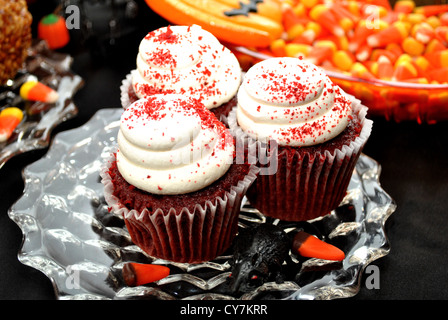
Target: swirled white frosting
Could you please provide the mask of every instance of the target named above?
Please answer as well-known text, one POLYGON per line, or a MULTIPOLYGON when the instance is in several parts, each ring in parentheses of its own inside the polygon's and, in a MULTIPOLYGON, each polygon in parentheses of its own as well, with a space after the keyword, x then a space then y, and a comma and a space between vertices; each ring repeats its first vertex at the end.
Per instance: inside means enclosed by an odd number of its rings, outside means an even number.
POLYGON ((197 25, 190 26, 168 26, 151 32, 141 41, 136 63, 137 69, 132 71, 132 84, 136 95, 140 98, 156 93, 172 93, 187 94, 201 101, 209 109, 217 107, 228 101, 235 96, 241 81, 241 68, 237 59, 233 53, 219 42, 215 36, 197 25))
POLYGON ((209 185, 224 175, 233 162, 234 146, 232 137, 226 128, 202 105, 195 100, 178 95, 155 95, 145 99, 140 99, 127 108, 122 115, 118 137, 117 166, 124 179, 132 185, 142 190, 155 194, 181 194, 196 191, 209 185))
POLYGON ((309 146, 319 144, 334 138, 345 129, 351 116, 351 103, 346 94, 327 77, 321 69, 299 58, 271 58, 258 63, 248 70, 238 93, 237 121, 240 127, 251 136, 264 141, 272 139, 281 145, 295 146, 309 146))

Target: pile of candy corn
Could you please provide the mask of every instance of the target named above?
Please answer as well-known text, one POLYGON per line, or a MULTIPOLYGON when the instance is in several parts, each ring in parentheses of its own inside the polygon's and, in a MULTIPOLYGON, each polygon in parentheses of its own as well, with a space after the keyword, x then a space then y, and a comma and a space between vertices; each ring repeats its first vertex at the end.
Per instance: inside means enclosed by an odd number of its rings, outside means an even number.
POLYGON ((304 56, 312 62, 325 68, 362 78, 434 84, 448 84, 448 5, 416 6, 413 0, 400 0, 392 7, 388 1, 350 0, 284 0, 283 5, 283 24, 285 32, 284 37, 274 40, 268 48, 257 50, 275 56, 304 56))
MULTIPOLYGON (((20 95, 22 99, 29 101, 37 101, 51 104, 56 102, 60 96, 54 89, 36 80, 32 79, 23 83, 20 88, 20 95)), ((0 111, 0 143, 6 141, 10 138, 17 127, 22 121, 24 117, 23 111, 16 107, 7 107, 0 111)))
POLYGON ((58 93, 53 89, 46 85, 36 80, 30 80, 21 85, 20 92, 20 96, 25 100, 34 101, 38 101, 46 103, 55 103, 59 97, 58 93))
POLYGON ((6 142, 12 134, 15 128, 19 125, 23 118, 23 114, 22 110, 16 107, 7 107, 0 112, 0 142, 6 142))

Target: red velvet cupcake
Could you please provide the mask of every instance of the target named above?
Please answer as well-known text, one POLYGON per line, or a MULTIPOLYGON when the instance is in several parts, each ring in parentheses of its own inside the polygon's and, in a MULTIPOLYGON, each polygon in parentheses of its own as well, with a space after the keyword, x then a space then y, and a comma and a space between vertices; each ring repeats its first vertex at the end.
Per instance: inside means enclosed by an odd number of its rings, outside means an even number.
POLYGON ((123 216, 133 242, 149 255, 159 258, 173 261, 190 263, 211 260, 224 252, 230 245, 237 232, 238 216, 242 199, 251 183, 255 180, 257 167, 247 164, 236 164, 234 160, 236 151, 234 140, 227 128, 207 109, 199 101, 178 95, 154 95, 146 99, 140 99, 127 108, 122 115, 118 137, 118 148, 108 161, 107 165, 101 173, 102 181, 105 186, 105 199, 113 212, 123 216))
POLYGON ((168 26, 151 32, 141 41, 137 58, 137 68, 130 73, 122 83, 121 90, 121 99, 122 105, 125 109, 132 103, 139 99, 155 94, 184 94, 199 100, 222 121, 236 104, 236 94, 241 81, 241 68, 237 59, 233 53, 222 45, 213 35, 195 24, 191 26, 168 26))
POLYGON ((243 136, 249 144, 251 152, 257 152, 253 156, 260 168, 259 176, 247 192, 247 197, 251 204, 266 216, 291 221, 309 220, 328 214, 338 206, 344 197, 353 172, 354 167, 371 132, 372 122, 366 118, 367 109, 357 100, 347 95, 327 77, 321 69, 298 58, 272 58, 258 63, 248 71, 238 93, 238 105, 230 114, 228 118, 230 128, 234 135, 243 136), (268 154, 266 161, 261 156, 268 154))

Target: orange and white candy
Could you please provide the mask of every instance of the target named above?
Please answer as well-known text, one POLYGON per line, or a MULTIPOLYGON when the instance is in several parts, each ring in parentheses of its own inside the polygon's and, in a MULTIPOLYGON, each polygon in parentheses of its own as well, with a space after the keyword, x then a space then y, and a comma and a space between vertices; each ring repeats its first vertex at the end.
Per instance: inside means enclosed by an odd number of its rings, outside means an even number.
POLYGON ((154 282, 162 279, 166 277, 170 274, 170 269, 167 267, 162 265, 146 264, 140 263, 130 262, 123 265, 122 271, 122 275, 125 282, 127 286, 133 287, 142 285, 154 282))
POLYGON ((39 101, 47 103, 52 103, 56 102, 59 96, 57 92, 53 89, 42 83, 38 81, 33 80, 29 80, 22 85, 20 89, 20 95, 23 99, 31 101, 39 101))
POLYGON ((4 142, 8 140, 14 131, 17 126, 19 125, 23 118, 23 114, 22 110, 16 107, 7 107, 0 112, 0 142, 4 142))

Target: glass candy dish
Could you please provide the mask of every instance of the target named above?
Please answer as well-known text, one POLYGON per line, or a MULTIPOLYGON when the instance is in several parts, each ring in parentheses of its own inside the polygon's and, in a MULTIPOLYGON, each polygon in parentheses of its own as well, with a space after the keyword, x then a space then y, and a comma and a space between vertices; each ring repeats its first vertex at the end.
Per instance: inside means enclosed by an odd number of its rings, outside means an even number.
MULTIPOLYGON (((448 120, 448 84, 423 84, 399 81, 390 81, 375 79, 363 79, 332 70, 324 69, 327 75, 346 92, 360 99, 365 105, 369 107, 369 116, 380 117, 398 122, 405 121, 414 121, 431 124, 448 120)), ((265 53, 258 52, 242 46, 229 46, 232 50, 238 53, 241 60, 241 54, 253 59, 252 63, 273 57, 265 53)))

